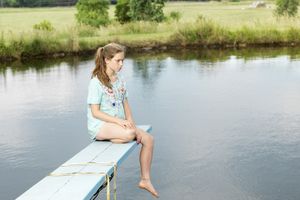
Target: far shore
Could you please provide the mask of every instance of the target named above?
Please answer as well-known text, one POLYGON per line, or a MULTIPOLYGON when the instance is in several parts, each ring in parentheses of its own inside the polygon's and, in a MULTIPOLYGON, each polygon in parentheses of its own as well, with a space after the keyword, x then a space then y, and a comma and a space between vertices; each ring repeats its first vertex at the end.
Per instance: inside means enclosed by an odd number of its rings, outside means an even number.
MULTIPOLYGON (((159 52, 165 52, 177 50, 181 51, 182 50, 206 50, 210 49, 214 50, 225 50, 232 49, 239 50, 237 49, 258 48, 258 49, 265 48, 277 48, 288 47, 293 48, 297 47, 298 48, 300 47, 300 43, 291 43, 285 42, 287 43, 267 43, 261 44, 263 43, 255 44, 230 44, 222 45, 218 44, 202 45, 177 45, 159 44, 155 44, 147 46, 141 45, 137 45, 131 46, 125 45, 128 53, 136 53, 159 52)), ((62 58, 72 56, 94 55, 97 49, 91 49, 74 52, 57 52, 45 54, 36 54, 32 55, 28 54, 18 58, 11 56, 4 57, 0 57, 0 63, 9 63, 18 60, 44 59, 55 58, 62 58)), ((102 46, 105 44, 101 44, 98 46, 102 46)))
POLYGON ((75 15, 76 11, 75 7, 53 8, 0 8, 0 62, 39 58, 64 57, 70 55, 76 55, 93 54, 97 48, 111 42, 117 42, 126 46, 130 52, 165 51, 176 49, 218 49, 260 47, 300 47, 300 23, 298 18, 293 19, 289 18, 276 18, 273 13, 274 7, 274 1, 266 1, 267 5, 265 8, 254 8, 248 7, 253 1, 242 1, 240 2, 181 2, 167 3, 164 9, 166 19, 163 23, 147 22, 133 22, 126 24, 120 24, 114 20, 114 12, 115 6, 111 6, 109 12, 112 20, 111 24, 106 27, 95 28, 76 24, 75 15), (49 21, 53 27, 53 30, 34 30, 33 26, 44 20, 49 21), (171 17, 170 12, 178 12, 181 17, 176 19, 171 17))

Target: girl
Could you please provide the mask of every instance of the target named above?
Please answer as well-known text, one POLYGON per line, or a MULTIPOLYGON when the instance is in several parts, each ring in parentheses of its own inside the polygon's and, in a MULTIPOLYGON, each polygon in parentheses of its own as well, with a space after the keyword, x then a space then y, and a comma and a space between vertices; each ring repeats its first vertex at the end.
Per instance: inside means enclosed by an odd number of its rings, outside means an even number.
POLYGON ((140 188, 145 189, 150 192, 153 196, 158 197, 158 194, 152 184, 150 178, 150 171, 152 159, 154 142, 153 137, 146 132, 136 127, 133 119, 127 97, 128 96, 124 81, 118 76, 118 72, 122 69, 125 53, 125 47, 115 43, 111 43, 98 49, 96 55, 96 65, 92 73, 92 78, 89 85, 87 102, 88 104, 88 129, 92 139, 99 140, 109 140, 114 143, 125 143, 136 139, 137 143, 141 143, 142 147, 140 153, 140 159, 141 179, 138 185, 140 188))

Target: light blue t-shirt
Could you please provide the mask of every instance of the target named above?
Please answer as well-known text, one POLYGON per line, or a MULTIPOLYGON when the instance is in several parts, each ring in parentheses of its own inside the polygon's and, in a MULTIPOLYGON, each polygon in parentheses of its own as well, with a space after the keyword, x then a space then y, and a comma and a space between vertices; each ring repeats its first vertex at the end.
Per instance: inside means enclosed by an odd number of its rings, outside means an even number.
POLYGON ((99 119, 93 117, 91 111, 90 104, 100 104, 100 110, 105 113, 125 120, 125 114, 123 105, 123 101, 128 97, 126 88, 125 81, 118 76, 117 79, 112 85, 112 89, 110 89, 101 83, 97 77, 93 77, 90 81, 88 89, 88 95, 87 99, 88 109, 87 115, 88 121, 88 131, 90 135, 91 139, 95 139, 96 135, 98 132, 101 126, 104 122, 99 119))

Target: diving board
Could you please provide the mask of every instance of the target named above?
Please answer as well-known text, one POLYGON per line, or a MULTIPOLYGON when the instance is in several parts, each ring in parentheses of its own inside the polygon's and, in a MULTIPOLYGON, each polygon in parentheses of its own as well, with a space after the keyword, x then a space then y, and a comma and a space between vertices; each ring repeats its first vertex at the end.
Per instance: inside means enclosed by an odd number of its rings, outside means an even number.
MULTIPOLYGON (((46 199, 53 200, 65 200, 69 199, 76 200, 84 200, 91 199, 98 189, 106 183, 106 174, 110 176, 114 173, 114 163, 118 166, 121 164, 134 149, 137 145, 136 141, 123 144, 116 144, 106 141, 94 141, 89 145, 69 160, 55 170, 16 199, 19 200, 42 200, 46 199)), ((152 129, 150 125, 137 126, 147 132, 148 132, 152 129)))

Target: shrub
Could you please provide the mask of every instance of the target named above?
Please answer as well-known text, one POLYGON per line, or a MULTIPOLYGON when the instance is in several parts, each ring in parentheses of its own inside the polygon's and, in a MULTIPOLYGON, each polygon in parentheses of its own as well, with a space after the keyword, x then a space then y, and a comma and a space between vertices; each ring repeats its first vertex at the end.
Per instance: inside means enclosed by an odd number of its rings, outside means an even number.
POLYGON ((139 20, 149 21, 153 21, 160 22, 164 20, 163 8, 164 6, 165 0, 130 0, 130 16, 132 20, 141 21, 139 20))
POLYGON ((297 14, 299 2, 299 0, 276 0, 276 6, 277 6, 275 11, 275 15, 280 16, 282 16, 295 17, 297 14))
POLYGON ((196 23, 197 22, 205 21, 206 19, 204 15, 199 14, 196 19, 196 23))
POLYGON ((81 37, 93 37, 97 35, 97 30, 99 30, 94 27, 86 25, 79 25, 81 26, 77 26, 78 32, 78 36, 81 37))
POLYGON ((131 20, 130 13, 130 0, 119 0, 117 3, 115 12, 115 16, 120 23, 125 23, 130 21, 131 20))
POLYGON ((76 14, 76 18, 78 22, 84 24, 96 27, 98 27, 102 25, 107 25, 109 22, 108 10, 109 8, 109 2, 106 0, 79 0, 76 5, 76 6, 78 13, 76 14))
POLYGON ((118 33, 129 34, 149 33, 153 33, 157 31, 157 23, 155 22, 131 22, 126 24, 124 24, 121 29, 120 27, 118 30, 118 33))
POLYGON ((292 27, 290 28, 286 31, 286 33, 287 41, 294 42, 300 42, 300 29, 292 27))
POLYGON ((172 11, 169 16, 172 20, 174 20, 178 22, 180 20, 181 16, 182 16, 180 12, 176 11, 172 11))
POLYGON ((49 32, 54 30, 54 28, 52 24, 50 24, 52 23, 46 20, 44 20, 38 24, 33 25, 33 29, 37 30, 48 31, 49 31, 49 32))
POLYGON ((211 38, 215 36, 216 30, 222 32, 220 27, 216 24, 209 20, 204 19, 202 18, 198 18, 195 23, 189 24, 179 29, 177 33, 175 33, 174 38, 176 38, 179 40, 184 41, 190 43, 196 43, 207 44, 210 42, 211 38))
POLYGON ((9 50, 5 43, 4 37, 2 32, 0 39, 0 57, 5 56, 9 53, 9 50))
POLYGON ((275 38, 279 40, 281 35, 278 31, 269 30, 265 32, 262 32, 255 29, 254 30, 248 27, 244 27, 238 30, 233 31, 229 30, 214 22, 212 20, 206 19, 202 16, 199 16, 194 23, 187 24, 179 29, 172 37, 174 42, 179 42, 185 44, 195 44, 208 45, 212 44, 217 45, 235 45, 240 43, 243 44, 259 43, 264 42, 273 42, 275 38), (272 37, 268 38, 265 36, 269 35, 272 37))
POLYGON ((43 33, 39 32, 35 32, 35 33, 24 37, 18 38, 19 37, 14 37, 10 43, 10 46, 15 49, 13 50, 20 53, 17 53, 21 56, 32 56, 36 55, 47 54, 60 51, 62 49, 61 42, 58 37, 56 33, 47 33, 49 32, 43 33))

